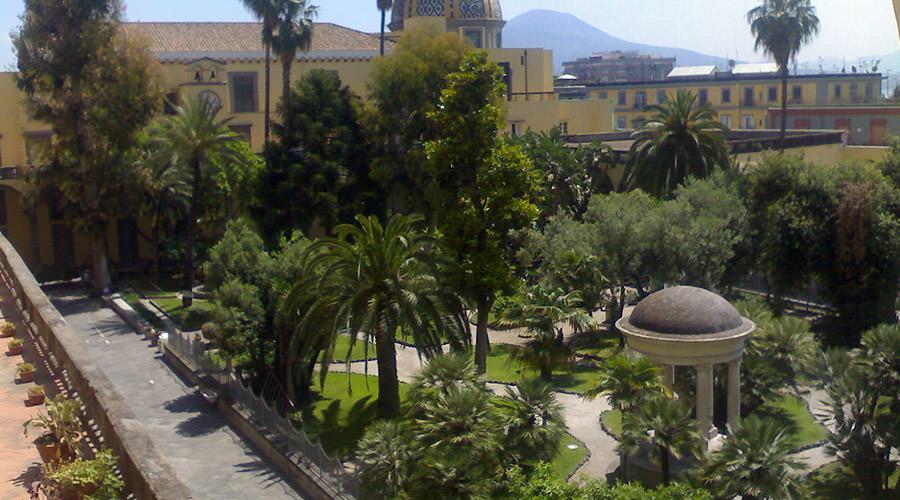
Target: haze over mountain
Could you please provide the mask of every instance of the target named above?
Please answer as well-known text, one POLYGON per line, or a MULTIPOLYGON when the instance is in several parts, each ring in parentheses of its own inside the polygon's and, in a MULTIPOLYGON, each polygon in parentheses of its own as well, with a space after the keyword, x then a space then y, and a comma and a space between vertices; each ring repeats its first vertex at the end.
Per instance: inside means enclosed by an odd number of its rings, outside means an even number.
POLYGON ((555 69, 560 72, 563 62, 588 56, 595 52, 618 50, 636 50, 642 53, 668 57, 676 56, 676 66, 715 65, 726 67, 728 60, 685 49, 648 45, 625 40, 611 35, 583 21, 574 15, 550 10, 536 9, 520 15, 508 21, 503 31, 503 45, 507 48, 544 48, 553 50, 555 69))

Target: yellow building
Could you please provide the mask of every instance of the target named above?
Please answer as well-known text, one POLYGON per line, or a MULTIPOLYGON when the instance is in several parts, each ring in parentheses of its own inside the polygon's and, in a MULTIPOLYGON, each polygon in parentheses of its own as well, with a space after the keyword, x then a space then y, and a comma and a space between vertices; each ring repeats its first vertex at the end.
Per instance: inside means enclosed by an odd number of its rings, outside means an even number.
MULTIPOLYGON (((202 96, 220 103, 234 130, 246 136, 254 150, 261 151, 264 140, 264 49, 260 40, 260 23, 188 23, 168 22, 125 24, 126 35, 143 40, 160 61, 169 100, 176 103, 188 96, 202 96)), ((392 39, 413 26, 431 24, 443 31, 454 32, 487 51, 492 59, 504 68, 508 90, 505 131, 515 134, 528 130, 545 131, 558 126, 568 133, 588 134, 611 130, 613 126, 612 103, 607 99, 562 100, 554 88, 552 52, 541 49, 502 49, 502 30, 504 23, 498 0, 398 0, 392 14, 392 39)), ((16 90, 13 73, 0 73, 0 181, 0 226, 33 269, 74 269, 89 264, 90 250, 88 239, 72 232, 46 202, 37 203, 34 210, 26 211, 27 188, 21 174, 36 162, 39 146, 52 138, 49 126, 29 120, 21 105, 24 96, 16 90)), ((297 54, 291 78, 295 81, 314 68, 332 71, 356 94, 365 98, 374 59, 379 56, 379 36, 328 23, 316 23, 310 52, 297 54)), ((113 269, 140 268, 152 257, 152 248, 135 221, 120 221, 109 228, 109 246, 113 269)), ((271 66, 271 101, 273 112, 281 97, 282 69, 276 59, 271 66)))
MULTIPOLYGON (((614 101, 614 125, 617 130, 635 129, 647 118, 646 105, 663 104, 679 90, 694 92, 700 102, 717 111, 723 124, 733 129, 748 130, 771 128, 767 120, 770 108, 781 105, 782 86, 774 65, 764 64, 738 65, 728 71, 719 71, 713 66, 675 68, 664 81, 636 83, 609 83, 586 86, 571 86, 558 88, 565 98, 574 99, 584 98, 614 101)), ((884 101, 881 91, 881 74, 848 73, 844 74, 823 74, 791 75, 788 81, 788 105, 793 106, 823 106, 879 103, 884 101)))

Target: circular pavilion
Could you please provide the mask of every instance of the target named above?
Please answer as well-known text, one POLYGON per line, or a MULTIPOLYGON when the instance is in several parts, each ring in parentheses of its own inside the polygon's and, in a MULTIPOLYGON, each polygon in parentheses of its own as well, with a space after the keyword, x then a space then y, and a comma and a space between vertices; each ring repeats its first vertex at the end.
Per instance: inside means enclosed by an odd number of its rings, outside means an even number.
POLYGON ((629 348, 662 365, 664 382, 671 387, 674 382, 675 367, 693 367, 697 372, 696 415, 698 431, 706 440, 716 435, 717 431, 713 424, 713 365, 727 363, 727 420, 730 427, 738 425, 740 414, 740 366, 746 342, 757 326, 751 321, 741 316, 730 303, 720 296, 704 289, 687 286, 676 286, 653 293, 638 304, 630 315, 617 321, 616 325, 623 334, 629 348))

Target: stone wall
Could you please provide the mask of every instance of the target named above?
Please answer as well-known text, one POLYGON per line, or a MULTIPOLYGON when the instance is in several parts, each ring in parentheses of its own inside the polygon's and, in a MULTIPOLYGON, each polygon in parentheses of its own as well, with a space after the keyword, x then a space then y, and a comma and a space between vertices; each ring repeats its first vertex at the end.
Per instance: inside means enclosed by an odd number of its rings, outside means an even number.
POLYGON ((154 446, 143 426, 127 406, 121 396, 84 348, 76 333, 70 328, 42 290, 27 266, 8 240, 0 234, 0 275, 22 311, 31 334, 44 345, 69 388, 82 403, 87 417, 98 427, 105 445, 119 457, 119 466, 128 490, 138 499, 190 499, 188 490, 154 446))

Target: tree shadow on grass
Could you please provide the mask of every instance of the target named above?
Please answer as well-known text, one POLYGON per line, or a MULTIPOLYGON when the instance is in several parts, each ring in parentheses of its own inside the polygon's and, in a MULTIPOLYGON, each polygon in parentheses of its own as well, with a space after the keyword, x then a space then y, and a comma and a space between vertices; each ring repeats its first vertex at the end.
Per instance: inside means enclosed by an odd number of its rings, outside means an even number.
POLYGON ((836 463, 832 463, 819 468, 814 471, 808 476, 807 485, 814 498, 825 500, 839 500, 864 498, 861 492, 856 478, 846 469, 836 463))
POLYGON ((793 446, 797 446, 796 437, 800 429, 794 419, 790 412, 783 408, 770 404, 765 404, 753 412, 755 416, 764 419, 773 420, 784 429, 784 433, 788 435, 793 446))
POLYGON ((351 456, 355 454, 358 442, 362 437, 367 427, 378 419, 377 401, 373 396, 369 395, 355 401, 347 408, 349 401, 341 400, 333 400, 317 415, 314 409, 317 405, 311 405, 302 411, 303 428, 311 438, 320 442, 324 450, 331 456, 351 456))

